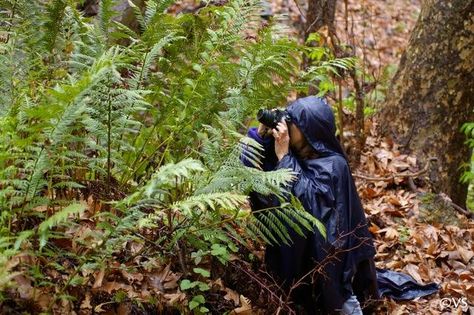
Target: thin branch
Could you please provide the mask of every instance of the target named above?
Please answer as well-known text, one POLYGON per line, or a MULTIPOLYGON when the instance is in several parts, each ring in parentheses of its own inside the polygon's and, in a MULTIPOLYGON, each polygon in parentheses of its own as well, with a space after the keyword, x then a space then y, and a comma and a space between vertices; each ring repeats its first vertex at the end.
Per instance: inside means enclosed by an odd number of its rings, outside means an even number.
POLYGON ((306 16, 303 12, 297 0, 293 0, 302 18, 302 22, 305 23, 306 23, 306 16))

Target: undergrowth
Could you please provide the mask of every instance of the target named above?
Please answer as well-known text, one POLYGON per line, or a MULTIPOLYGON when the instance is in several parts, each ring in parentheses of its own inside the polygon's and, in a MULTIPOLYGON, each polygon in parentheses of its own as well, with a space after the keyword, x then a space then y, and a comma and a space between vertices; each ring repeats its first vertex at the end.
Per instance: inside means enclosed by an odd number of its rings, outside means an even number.
POLYGON ((259 0, 233 0, 223 6, 206 6, 197 13, 171 15, 165 11, 172 1, 150 0, 142 7, 132 4, 138 29, 119 23, 114 0, 101 0, 98 17, 84 17, 73 0, 34 1, 10 0, 2 2, 0 57, 0 252, 0 302, 4 310, 52 313, 75 309, 93 303, 97 312, 115 303, 130 300, 137 307, 170 302, 156 292, 140 296, 133 285, 100 290, 107 283, 117 283, 118 274, 152 273, 169 268, 179 275, 179 285, 166 288, 185 293, 183 299, 170 306, 184 312, 191 310, 201 314, 210 311, 206 296, 216 278, 211 267, 215 263, 225 266, 237 256, 245 260, 263 243, 289 243, 288 226, 301 234, 317 229, 325 233, 319 222, 305 211, 295 198, 285 197, 281 190, 294 176, 288 169, 269 172, 243 166, 239 159, 244 145, 255 166, 259 163, 259 145, 243 135, 258 109, 285 105, 289 93, 306 91, 309 81, 323 80, 337 69, 353 67, 353 60, 316 58, 314 66, 304 73, 298 68, 303 54, 314 54, 316 47, 305 47, 294 41, 277 22, 261 23, 259 0), (248 209, 247 196, 251 191, 279 196, 282 206, 254 214, 248 209), (92 297, 85 292, 92 288, 103 292, 92 297))

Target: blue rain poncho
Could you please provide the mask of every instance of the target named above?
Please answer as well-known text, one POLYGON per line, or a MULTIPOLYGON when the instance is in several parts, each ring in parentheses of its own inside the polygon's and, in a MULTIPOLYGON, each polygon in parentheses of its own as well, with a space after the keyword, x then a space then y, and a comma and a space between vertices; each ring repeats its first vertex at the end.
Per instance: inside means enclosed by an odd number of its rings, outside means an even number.
MULTIPOLYGON (((291 192, 300 200, 305 209, 322 222, 326 228, 326 240, 317 230, 306 237, 301 236, 288 227, 293 243, 289 245, 280 245, 266 246, 265 262, 270 271, 278 277, 286 289, 317 265, 322 266, 312 284, 309 278, 293 292, 293 300, 304 307, 305 311, 310 314, 327 314, 338 311, 353 292, 362 306, 371 304, 368 302, 378 300, 381 296, 377 281, 377 270, 374 263, 375 250, 372 236, 368 229, 366 217, 345 155, 335 135, 336 128, 333 112, 325 100, 314 96, 309 96, 295 101, 288 105, 287 109, 292 121, 301 131, 318 156, 312 159, 301 160, 290 150, 279 162, 275 154, 273 137, 261 138, 257 132, 257 128, 250 128, 247 135, 263 145, 262 169, 266 171, 287 168, 295 172, 298 178, 290 184, 291 192)), ((278 206, 279 202, 275 195, 266 196, 253 192, 249 196, 252 210, 278 206)), ((253 166, 242 153, 242 162, 247 166, 253 166)), ((391 276, 391 271, 384 274, 384 280, 391 276)), ((418 296, 433 293, 419 291, 418 296)))

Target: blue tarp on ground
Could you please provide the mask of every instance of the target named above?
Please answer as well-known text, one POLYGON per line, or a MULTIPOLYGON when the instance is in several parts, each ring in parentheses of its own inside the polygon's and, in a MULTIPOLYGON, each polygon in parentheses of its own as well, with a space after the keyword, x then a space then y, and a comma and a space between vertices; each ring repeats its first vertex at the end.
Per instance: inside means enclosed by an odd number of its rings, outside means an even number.
POLYGON ((389 297, 395 300, 411 300, 420 297, 426 296, 435 293, 439 290, 440 286, 435 283, 431 283, 424 285, 420 284, 413 278, 409 275, 403 273, 390 270, 377 268, 377 277, 378 289, 380 296, 384 296, 389 297))

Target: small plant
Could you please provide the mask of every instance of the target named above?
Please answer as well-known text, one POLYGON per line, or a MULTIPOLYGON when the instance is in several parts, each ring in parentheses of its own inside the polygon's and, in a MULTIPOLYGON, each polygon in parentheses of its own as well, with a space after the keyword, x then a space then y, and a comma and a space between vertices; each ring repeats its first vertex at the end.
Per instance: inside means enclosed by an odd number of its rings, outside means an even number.
POLYGON ((471 150, 471 158, 470 162, 466 163, 464 166, 466 169, 460 178, 461 182, 468 184, 468 194, 466 203, 468 208, 472 211, 474 211, 474 122, 468 122, 462 125, 461 132, 465 133, 467 138, 466 143, 471 150))

